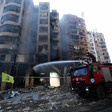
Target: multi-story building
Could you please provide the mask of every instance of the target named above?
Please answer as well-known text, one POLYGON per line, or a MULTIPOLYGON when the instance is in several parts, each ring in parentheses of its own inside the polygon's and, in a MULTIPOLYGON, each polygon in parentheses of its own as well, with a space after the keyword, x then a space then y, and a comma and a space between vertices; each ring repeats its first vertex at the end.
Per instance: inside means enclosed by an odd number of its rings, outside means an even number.
POLYGON ((37 62, 40 63, 50 61, 50 6, 48 2, 41 2, 40 4, 39 2, 38 17, 38 24, 37 39, 36 51, 37 57, 37 62))
POLYGON ((37 8, 34 7, 33 2, 32 0, 0 0, 0 40, 0 67, 1 65, 0 73, 5 71, 6 72, 12 75, 12 74, 16 75, 20 74, 25 75, 25 73, 29 67, 31 67, 34 63, 36 47, 35 43, 36 41, 37 33, 34 33, 35 31, 37 32, 37 15, 38 11, 37 8), (34 14, 35 13, 37 14, 34 14))
POLYGON ((66 14, 68 15, 64 15, 61 20, 60 22, 60 26, 61 40, 61 44, 62 58, 63 60, 72 59, 77 60, 86 58, 86 53, 89 52, 90 48, 89 47, 89 43, 87 35, 87 32, 84 19, 78 17, 74 15, 66 14))
POLYGON ((36 56, 37 60, 36 59, 37 63, 47 62, 55 60, 60 59, 60 49, 59 51, 60 47, 61 46, 58 46, 60 41, 59 40, 59 16, 57 12, 56 11, 52 11, 50 14, 50 4, 47 2, 41 2, 39 3, 38 16, 38 24, 37 39, 36 50, 37 58, 36 56))
POLYGON ((2 3, 1 11, 0 12, 1 12, 0 21, 0 61, 10 62, 14 60, 12 53, 16 53, 17 51, 18 45, 18 41, 20 38, 21 32, 22 28, 21 30, 22 17, 24 4, 24 0, 12 0, 14 1, 8 0, 3 0, 2 3))
POLYGON ((102 63, 109 63, 110 62, 110 58, 108 53, 105 41, 104 36, 102 33, 94 32, 88 32, 88 37, 90 45, 91 53, 93 53, 95 56, 97 61, 100 61, 102 63))
MULTIPOLYGON (((39 3, 39 6, 34 6, 32 0, 0 0, 0 49, 0 64, 4 65, 3 67, 9 64, 9 68, 8 73, 10 73, 11 66, 14 64, 12 63, 16 64, 17 70, 20 70, 19 65, 22 64, 21 66, 24 71, 27 69, 26 65, 30 66, 29 67, 39 63, 57 60, 59 60, 61 56, 60 49, 60 44, 59 15, 56 10, 53 10, 50 14, 50 4, 47 2, 43 2, 39 3), (3 64, 5 63, 6 65, 3 64)), ((1 72, 6 70, 4 69, 3 68, 1 72)))

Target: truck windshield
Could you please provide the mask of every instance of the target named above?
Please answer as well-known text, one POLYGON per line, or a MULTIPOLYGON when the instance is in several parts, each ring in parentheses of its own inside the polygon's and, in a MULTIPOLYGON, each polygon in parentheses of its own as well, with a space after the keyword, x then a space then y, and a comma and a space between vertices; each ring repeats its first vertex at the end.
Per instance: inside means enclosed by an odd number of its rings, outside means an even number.
POLYGON ((72 76, 77 76, 86 75, 87 73, 87 68, 86 67, 84 68, 78 69, 74 71, 73 70, 72 76))

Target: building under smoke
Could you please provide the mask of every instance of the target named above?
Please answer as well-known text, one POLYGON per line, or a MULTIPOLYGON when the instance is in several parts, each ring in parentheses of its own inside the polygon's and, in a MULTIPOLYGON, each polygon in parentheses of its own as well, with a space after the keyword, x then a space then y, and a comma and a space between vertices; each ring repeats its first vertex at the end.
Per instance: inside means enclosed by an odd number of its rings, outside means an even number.
POLYGON ((52 10, 52 12, 50 14, 50 61, 54 61, 62 59, 61 58, 61 53, 60 38, 60 31, 59 18, 59 14, 56 10, 52 10))
POLYGON ((39 3, 38 16, 38 27, 37 36, 36 53, 37 54, 36 59, 37 63, 40 63, 52 61, 60 60, 61 56, 60 49, 60 37, 59 20, 59 14, 54 9, 50 14, 50 4, 47 2, 41 2, 39 3))
POLYGON ((110 63, 110 59, 107 49, 104 37, 105 36, 101 33, 88 31, 87 34, 88 32, 88 37, 90 46, 90 50, 93 55, 94 53, 94 55, 96 58, 96 60, 101 62, 102 63, 110 63))
MULTIPOLYGON (((37 36, 37 27, 37 14, 33 14, 36 13, 38 13, 37 8, 34 7, 33 2, 32 0, 1 0, 0 3, 1 3, 0 6, 0 75, 1 73, 1 72, 5 72, 14 76, 22 75, 24 76, 26 75, 26 71, 34 65, 35 53, 36 49, 34 44, 37 36), (34 18, 36 19, 33 19, 34 18)), ((18 80, 19 78, 16 81, 16 77, 15 79, 16 83, 17 81, 22 82, 22 79, 18 80)))
POLYGON ((62 54, 62 59, 65 60, 71 59, 76 60, 84 60, 82 59, 86 58, 86 53, 89 52, 90 48, 89 50, 89 42, 87 36, 87 32, 84 19, 78 17, 74 15, 68 14, 66 15, 64 15, 61 20, 60 23, 61 40, 61 46, 62 50, 61 48, 62 54))
POLYGON ((61 56, 60 49, 60 38, 59 19, 59 15, 56 10, 53 10, 50 14, 50 4, 47 2, 40 3, 39 6, 34 6, 33 1, 34 0, 0 0, 0 67, 1 65, 0 73, 3 72, 7 72, 7 73, 15 76, 18 75, 26 75, 26 71, 30 68, 37 64, 46 62, 51 61, 60 60, 61 56))

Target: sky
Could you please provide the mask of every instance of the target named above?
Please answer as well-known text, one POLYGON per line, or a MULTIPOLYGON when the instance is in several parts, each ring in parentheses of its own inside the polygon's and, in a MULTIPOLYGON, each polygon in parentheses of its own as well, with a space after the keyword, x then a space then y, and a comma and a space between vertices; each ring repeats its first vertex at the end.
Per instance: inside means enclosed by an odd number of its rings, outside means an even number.
POLYGON ((71 14, 79 16, 77 17, 82 17, 81 14, 83 11, 84 13, 84 14, 83 18, 85 19, 86 27, 88 31, 95 31, 100 32, 104 34, 104 36, 106 43, 109 54, 111 61, 112 63, 112 27, 111 29, 112 23, 112 8, 111 3, 112 5, 112 0, 33 0, 35 5, 38 5, 39 2, 50 2, 50 10, 54 10, 56 9, 59 13, 59 19, 60 17, 60 20, 64 13, 65 14, 71 14))

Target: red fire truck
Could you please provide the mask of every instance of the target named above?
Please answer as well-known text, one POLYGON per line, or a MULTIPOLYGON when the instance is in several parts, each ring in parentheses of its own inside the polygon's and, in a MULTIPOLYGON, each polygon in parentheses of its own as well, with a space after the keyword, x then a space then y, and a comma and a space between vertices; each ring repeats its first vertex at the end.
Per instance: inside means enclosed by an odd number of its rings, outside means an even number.
POLYGON ((78 93, 82 95, 88 96, 89 95, 96 95, 98 99, 100 99, 104 98, 107 93, 112 92, 112 64, 101 64, 100 62, 96 62, 95 60, 95 62, 82 65, 79 66, 75 68, 71 68, 70 72, 71 78, 71 86, 72 90, 76 91, 76 93, 78 93))

